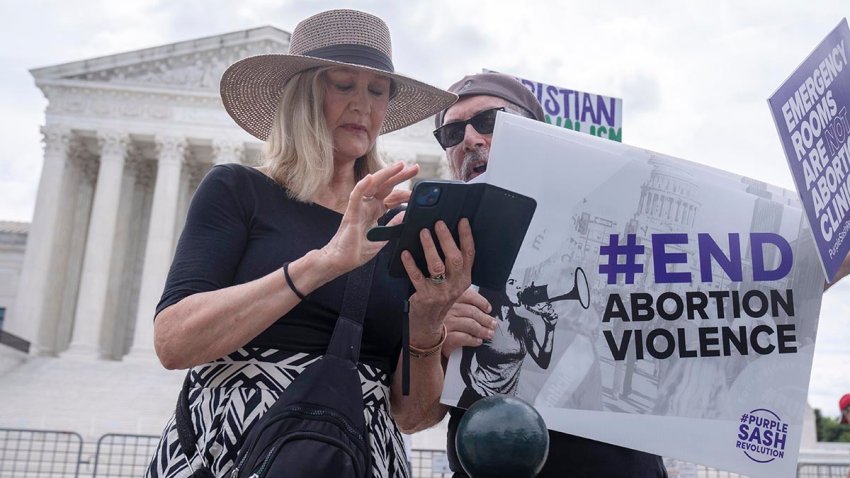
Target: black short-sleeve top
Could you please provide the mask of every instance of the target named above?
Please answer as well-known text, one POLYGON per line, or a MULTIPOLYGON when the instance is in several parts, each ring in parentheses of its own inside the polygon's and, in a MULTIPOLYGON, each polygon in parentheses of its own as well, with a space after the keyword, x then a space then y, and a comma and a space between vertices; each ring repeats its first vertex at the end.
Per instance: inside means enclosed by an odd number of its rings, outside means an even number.
MULTIPOLYGON (((280 270, 284 262, 296 260, 310 251, 325 246, 338 229, 343 215, 318 205, 290 199, 284 188, 256 169, 234 164, 214 166, 200 184, 190 204, 185 226, 178 243, 162 297, 156 309, 156 313, 195 293, 211 291, 251 281, 280 270)), ((308 297, 249 343, 247 347, 263 347, 318 354, 325 352, 340 311, 347 275, 343 275, 310 293, 308 297)), ((364 324, 360 361, 390 373, 394 370, 401 344, 402 306, 408 290, 407 281, 388 277, 389 248, 385 248, 378 256, 364 324)))

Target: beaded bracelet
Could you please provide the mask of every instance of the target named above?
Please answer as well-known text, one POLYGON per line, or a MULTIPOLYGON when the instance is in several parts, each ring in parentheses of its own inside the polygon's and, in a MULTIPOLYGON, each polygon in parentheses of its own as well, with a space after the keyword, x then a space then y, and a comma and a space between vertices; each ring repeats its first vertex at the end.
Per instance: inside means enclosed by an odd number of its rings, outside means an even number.
POLYGON ((285 279, 289 287, 295 294, 302 301, 306 300, 306 296, 299 291, 295 286, 292 280, 288 270, 289 262, 285 262, 282 267, 284 273, 285 279))
POLYGON ((416 358, 424 358, 432 355, 436 353, 440 350, 444 343, 447 337, 447 329, 444 323, 442 327, 441 337, 438 343, 434 346, 430 348, 426 349, 421 349, 410 344, 409 345, 409 356, 416 358))

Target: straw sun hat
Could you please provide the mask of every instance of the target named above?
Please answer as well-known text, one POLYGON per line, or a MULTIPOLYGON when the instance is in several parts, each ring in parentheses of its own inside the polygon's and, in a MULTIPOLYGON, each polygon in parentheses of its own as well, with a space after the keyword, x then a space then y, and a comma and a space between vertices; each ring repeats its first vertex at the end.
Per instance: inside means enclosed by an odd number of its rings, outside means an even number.
POLYGON ((456 101, 456 95, 401 75, 394 72, 390 34, 387 26, 380 18, 360 11, 340 9, 322 12, 300 22, 292 32, 288 54, 271 54, 249 57, 236 62, 224 72, 220 85, 221 96, 226 110, 243 129, 261 140, 267 140, 277 109, 282 86, 295 74, 315 67, 334 66, 355 68, 387 76, 394 82, 395 95, 390 99, 386 116, 379 134, 390 132, 412 124, 445 109, 456 101))

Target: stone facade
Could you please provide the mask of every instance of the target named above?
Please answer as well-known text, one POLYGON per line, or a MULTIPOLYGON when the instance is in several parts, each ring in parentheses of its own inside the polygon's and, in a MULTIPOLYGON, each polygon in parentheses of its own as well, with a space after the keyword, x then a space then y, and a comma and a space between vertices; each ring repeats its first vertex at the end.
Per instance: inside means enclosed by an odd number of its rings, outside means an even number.
POLYGON ((0 329, 2 329, 5 318, 14 307, 15 299, 17 295, 20 275, 22 268, 28 228, 29 224, 25 223, 5 221, 0 221, 0 315, 0 329))

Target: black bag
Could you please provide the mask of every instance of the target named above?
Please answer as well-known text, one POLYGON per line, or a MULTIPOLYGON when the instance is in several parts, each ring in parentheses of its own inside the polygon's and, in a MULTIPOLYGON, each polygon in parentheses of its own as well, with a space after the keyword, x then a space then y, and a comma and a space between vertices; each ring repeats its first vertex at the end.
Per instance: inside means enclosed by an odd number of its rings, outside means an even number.
MULTIPOLYGON (((340 477, 363 478, 371 476, 371 457, 368 432, 365 422, 362 390, 357 364, 359 357, 363 322, 375 264, 374 260, 349 273, 341 313, 338 319, 326 354, 296 378, 266 413, 246 431, 231 478, 259 478, 340 477)), ((189 459, 195 451, 195 441, 189 413, 187 388, 185 384, 178 405, 176 418, 181 447, 189 459)), ((197 478, 212 476, 208 470, 203 469, 195 472, 197 478)))

